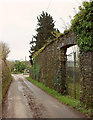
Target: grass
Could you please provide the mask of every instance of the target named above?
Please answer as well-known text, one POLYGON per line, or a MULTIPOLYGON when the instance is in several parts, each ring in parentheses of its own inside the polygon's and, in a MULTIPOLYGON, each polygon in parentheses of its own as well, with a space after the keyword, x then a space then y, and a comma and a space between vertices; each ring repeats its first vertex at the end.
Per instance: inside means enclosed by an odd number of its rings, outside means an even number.
POLYGON ((81 112, 88 115, 89 116, 91 116, 91 109, 86 109, 86 105, 85 105, 78 100, 74 99, 67 95, 64 95, 64 96, 56 91, 50 88, 45 86, 45 85, 41 83, 36 81, 37 80, 33 80, 29 77, 27 77, 28 80, 43 90, 57 99, 61 102, 71 107, 72 107, 81 112))
POLYGON ((76 99, 78 99, 79 101, 80 97, 80 91, 79 93, 80 89, 80 84, 79 83, 75 83, 75 85, 74 87, 74 83, 70 82, 72 83, 67 83, 68 85, 68 89, 67 89, 70 94, 69 95, 74 98, 76 94, 76 99), (76 91, 75 91, 75 87, 76 87, 76 91), (74 94, 74 90, 75 92, 74 94))
POLYGON ((23 72, 18 72, 14 71, 16 72, 10 72, 13 74, 21 74, 23 72))

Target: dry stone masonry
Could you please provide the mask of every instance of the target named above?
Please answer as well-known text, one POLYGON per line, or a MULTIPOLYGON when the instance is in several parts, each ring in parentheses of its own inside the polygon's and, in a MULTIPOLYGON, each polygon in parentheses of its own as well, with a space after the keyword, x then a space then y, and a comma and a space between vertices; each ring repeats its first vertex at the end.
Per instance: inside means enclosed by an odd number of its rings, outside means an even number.
MULTIPOLYGON (((61 36, 57 39, 52 41, 37 55, 33 56, 33 64, 31 68, 31 77, 36 80, 43 83, 47 86, 54 89, 63 94, 67 94, 67 90, 66 75, 66 54, 67 48, 69 48, 71 46, 76 45, 76 37, 74 33, 70 31, 69 33, 64 35, 65 36, 61 36)), ((81 87, 80 96, 80 100, 88 106, 92 107, 93 110, 93 52, 82 52, 80 55, 80 63, 81 77, 81 81, 80 83, 81 87)))

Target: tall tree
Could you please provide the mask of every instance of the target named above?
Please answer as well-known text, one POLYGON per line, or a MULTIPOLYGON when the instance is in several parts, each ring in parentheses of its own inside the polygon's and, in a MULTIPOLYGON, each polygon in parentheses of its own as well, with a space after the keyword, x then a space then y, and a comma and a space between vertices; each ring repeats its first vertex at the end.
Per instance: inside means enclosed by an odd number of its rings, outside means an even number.
POLYGON ((40 14, 39 17, 37 17, 38 22, 36 32, 37 32, 35 36, 33 36, 31 43, 30 41, 31 46, 30 53, 32 51, 33 52, 34 51, 35 52, 39 49, 46 43, 47 43, 48 39, 52 40, 52 39, 56 37, 52 34, 52 32, 57 31, 59 32, 59 30, 55 29, 54 26, 54 21, 51 15, 46 12, 42 12, 41 16, 40 14))

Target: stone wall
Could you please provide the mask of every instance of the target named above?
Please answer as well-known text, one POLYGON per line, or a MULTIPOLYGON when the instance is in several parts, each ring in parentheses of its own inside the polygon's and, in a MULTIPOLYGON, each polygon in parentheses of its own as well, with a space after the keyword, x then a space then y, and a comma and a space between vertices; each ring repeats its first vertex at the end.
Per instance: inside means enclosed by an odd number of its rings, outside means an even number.
MULTIPOLYGON (((76 37, 74 33, 70 32, 69 33, 63 36, 60 36, 59 39, 52 41, 39 53, 38 54, 37 56, 33 56, 34 60, 33 61, 34 63, 31 68, 31 77, 36 80, 43 83, 47 86, 54 89, 63 94, 67 94, 67 91, 66 86, 67 88, 66 79, 66 52, 67 48, 76 44, 76 37)), ((93 108, 93 52, 82 52, 82 54, 80 56, 80 62, 81 78, 81 83, 80 100, 88 106, 93 108)))
POLYGON ((82 52, 81 56, 80 57, 80 65, 82 78, 81 83, 81 101, 86 104, 87 104, 88 107, 92 107, 93 110, 93 52, 82 52))
POLYGON ((66 72, 65 68, 66 66, 65 67, 66 57, 66 52, 67 48, 75 44, 75 40, 76 38, 74 34, 75 33, 70 32, 69 33, 63 36, 61 36, 56 40, 51 41, 37 56, 34 56, 34 62, 33 69, 32 73, 35 74, 31 76, 33 76, 33 79, 37 79, 38 81, 43 82, 46 86, 50 86, 49 87, 54 89, 63 94, 67 93, 66 92, 66 75, 65 71, 66 72), (37 68, 40 68, 40 71, 38 71, 39 69, 37 68))

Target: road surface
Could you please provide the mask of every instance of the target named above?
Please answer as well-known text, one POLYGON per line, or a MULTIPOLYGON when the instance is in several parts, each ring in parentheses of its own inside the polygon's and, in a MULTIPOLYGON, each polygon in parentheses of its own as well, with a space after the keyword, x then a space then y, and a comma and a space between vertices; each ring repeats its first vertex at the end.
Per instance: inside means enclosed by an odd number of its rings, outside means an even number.
POLYGON ((9 88, 4 105, 3 106, 3 118, 82 118, 86 117, 79 112, 61 103, 57 100, 43 91, 39 88, 31 83, 27 80, 26 79, 22 74, 18 75, 16 74, 15 76, 13 73, 13 80, 9 88))

